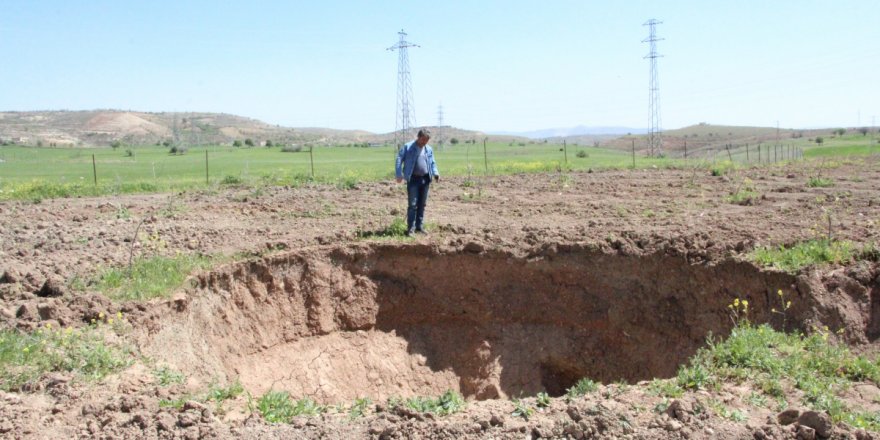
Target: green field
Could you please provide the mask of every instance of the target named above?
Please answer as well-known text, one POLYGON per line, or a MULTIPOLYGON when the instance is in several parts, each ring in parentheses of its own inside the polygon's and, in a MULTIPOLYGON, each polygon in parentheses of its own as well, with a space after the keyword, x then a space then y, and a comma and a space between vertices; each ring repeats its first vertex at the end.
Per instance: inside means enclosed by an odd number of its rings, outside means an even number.
MULTIPOLYGON (((350 187, 360 181, 373 181, 393 178, 395 153, 392 147, 315 147, 313 151, 285 152, 276 147, 241 148, 213 146, 192 148, 182 155, 169 155, 168 148, 153 146, 114 149, 108 148, 74 149, 3 146, 0 152, 0 199, 21 199, 123 193, 168 191, 222 184, 258 184, 296 185, 312 181, 350 187)), ((463 144, 435 147, 435 155, 442 175, 452 176, 520 173, 631 167, 633 159, 631 153, 588 147, 574 147, 539 143, 522 145, 496 144, 488 143, 484 151, 483 144, 463 144)), ((641 157, 636 155, 636 166, 669 166, 676 161, 641 157)))
MULTIPOLYGON (((0 154, 0 199, 35 199, 89 195, 162 192, 229 184, 256 185, 299 185, 311 182, 333 184, 349 189, 361 181, 374 181, 393 178, 395 151, 392 147, 315 147, 313 151, 283 152, 280 148, 211 146, 190 148, 184 155, 171 155, 167 147, 147 146, 120 148, 48 148, 13 146, 1 146, 0 154)), ((434 148, 441 174, 447 176, 471 176, 633 167, 633 155, 629 152, 602 148, 539 143, 503 143, 471 144, 448 145, 434 148)), ((768 156, 774 147, 767 145, 762 146, 762 164, 771 156, 777 162, 801 157, 816 158, 831 156, 864 156, 880 151, 880 146, 871 144, 871 138, 856 134, 826 138, 821 146, 807 139, 791 140, 768 156)), ((689 160, 644 157, 643 153, 636 153, 635 167, 701 166, 730 160, 739 164, 757 164, 757 146, 751 146, 747 155, 743 146, 734 146, 728 153, 726 149, 692 155, 689 160)))

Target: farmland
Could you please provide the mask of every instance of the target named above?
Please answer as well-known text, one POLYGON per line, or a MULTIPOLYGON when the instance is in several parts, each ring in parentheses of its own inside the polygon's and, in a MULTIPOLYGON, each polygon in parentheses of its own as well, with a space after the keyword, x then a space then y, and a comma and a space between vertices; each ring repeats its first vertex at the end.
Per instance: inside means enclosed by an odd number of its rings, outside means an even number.
MULTIPOLYGON (((448 146, 436 151, 445 178, 431 187, 427 237, 405 238, 394 225, 405 210, 403 188, 391 180, 391 148, 315 147, 315 180, 307 151, 286 153, 277 148, 208 148, 211 181, 204 185, 204 148, 173 156, 158 147, 80 150, 3 147, 4 192, 21 189, 39 175, 56 185, 78 179, 88 189, 94 153, 100 189, 105 181, 155 183, 129 195, 105 190, 89 197, 8 197, 0 206, 3 320, 23 333, 3 333, 10 350, 94 348, 87 369, 28 363, 41 357, 5 357, 4 400, 19 398, 33 408, 32 386, 59 395, 54 435, 140 436, 160 432, 211 432, 220 437, 304 436, 361 437, 376 429, 436 436, 445 429, 462 438, 574 429, 554 420, 571 413, 587 422, 579 431, 666 439, 667 428, 654 422, 669 406, 692 408, 669 417, 693 436, 737 438, 753 433, 749 426, 793 405, 829 412, 844 434, 858 428, 877 429, 869 414, 875 402, 845 394, 846 386, 873 387, 875 323, 866 292, 874 288, 878 237, 877 162, 859 136, 843 136, 820 146, 801 144, 803 158, 762 164, 716 159, 648 159, 613 150, 568 145, 568 168, 558 145, 502 144, 448 146), (847 380, 820 374, 793 357, 786 376, 770 370, 734 370, 716 363, 720 353, 703 351, 708 333, 797 351, 841 360, 847 380), (819 346, 814 339, 758 342, 782 330, 831 339, 841 345, 819 346), (105 424, 78 415, 97 404, 105 424), (606 417, 629 419, 630 427, 599 421, 606 417), (844 351, 852 345, 869 357, 844 351), (259 423, 243 424, 252 413, 259 423), (695 418, 701 404, 706 418, 695 418)), ((40 424, 40 410, 22 413, 3 403, 0 412, 23 434, 40 424)))

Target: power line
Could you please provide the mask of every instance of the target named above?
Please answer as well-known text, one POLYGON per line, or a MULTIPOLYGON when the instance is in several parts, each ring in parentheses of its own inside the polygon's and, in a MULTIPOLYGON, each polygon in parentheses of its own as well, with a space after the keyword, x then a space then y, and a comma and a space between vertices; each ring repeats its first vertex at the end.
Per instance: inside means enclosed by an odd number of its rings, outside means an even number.
POLYGON ((397 105, 396 111, 395 134, 394 141, 397 148, 401 148, 404 143, 412 137, 411 128, 416 124, 411 79, 410 74, 408 52, 408 47, 419 47, 418 45, 411 43, 406 40, 407 35, 402 29, 398 34, 400 40, 396 44, 386 49, 392 51, 397 50, 399 55, 398 63, 397 105))
POLYGON ((649 54, 644 57, 650 60, 649 99, 650 123, 650 129, 648 138, 650 145, 650 152, 651 156, 658 156, 662 154, 661 122, 660 113, 659 86, 658 75, 657 58, 662 56, 657 53, 656 42, 665 39, 656 37, 656 25, 663 23, 655 19, 650 19, 642 25, 649 26, 649 36, 641 42, 648 42, 650 47, 649 54))

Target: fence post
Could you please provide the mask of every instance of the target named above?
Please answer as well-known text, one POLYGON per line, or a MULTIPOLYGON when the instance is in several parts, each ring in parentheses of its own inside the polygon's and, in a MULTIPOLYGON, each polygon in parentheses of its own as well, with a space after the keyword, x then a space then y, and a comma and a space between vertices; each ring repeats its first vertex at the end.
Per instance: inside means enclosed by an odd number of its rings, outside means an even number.
POLYGON ((729 160, 732 164, 732 157, 730 149, 730 144, 726 144, 725 146, 728 154, 729 160))
POLYGON ((310 149, 309 151, 310 155, 311 173, 311 177, 314 181, 315 176, 314 167, 313 155, 313 151, 314 145, 310 145, 310 149))
POLYGON ((488 169, 487 152, 486 148, 487 138, 484 138, 483 142, 484 152, 484 163, 485 173, 488 174, 488 169))
POLYGON ((209 168, 208 155, 208 151, 206 147, 205 156, 205 165, 206 181, 206 185, 210 184, 209 183, 209 168))
POLYGON ((563 147, 564 153, 564 162, 567 167, 567 144, 565 139, 564 138, 563 143, 564 149, 563 147))
POLYGON ((687 142, 685 139, 684 144, 684 158, 687 159, 687 142))
POLYGON ((749 146, 747 142, 745 146, 745 147, 747 159, 747 163, 750 163, 749 150, 749 146))
POLYGON ((95 155, 93 154, 92 153, 93 170, 93 174, 94 186, 97 187, 97 181, 96 164, 95 155))
POLYGON ((632 141, 632 168, 635 169, 635 155, 634 138, 632 141))

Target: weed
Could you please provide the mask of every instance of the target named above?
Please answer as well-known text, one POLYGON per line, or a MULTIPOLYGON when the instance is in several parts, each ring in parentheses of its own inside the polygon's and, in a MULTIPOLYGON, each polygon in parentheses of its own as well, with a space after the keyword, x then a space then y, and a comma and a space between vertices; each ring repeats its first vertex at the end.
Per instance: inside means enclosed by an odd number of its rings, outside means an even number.
POLYGON ((390 225, 381 230, 373 231, 357 231, 356 236, 363 239, 376 238, 406 238, 407 226, 405 221, 400 218, 395 218, 390 225))
POLYGON ((325 407, 319 405, 313 400, 309 398, 304 398, 293 402, 288 392, 276 391, 269 391, 260 398, 256 404, 256 408, 267 422, 274 423, 289 423, 295 416, 315 416, 325 411, 325 407))
POLYGON ((244 389, 240 382, 236 380, 236 381, 224 387, 214 383, 210 385, 207 392, 204 400, 209 401, 213 401, 220 403, 226 400, 233 399, 244 393, 244 389))
POLYGON ((545 408, 549 407, 551 403, 551 399, 549 395, 545 392, 539 392, 536 397, 536 405, 540 408, 545 408))
POLYGON ((174 370, 167 366, 163 366, 152 371, 155 378, 156 378, 160 386, 170 386, 168 385, 183 383, 185 379, 185 375, 182 373, 174 370))
POLYGON ((525 403, 519 399, 513 399, 514 409, 511 414, 511 415, 522 418, 528 420, 534 414, 535 410, 525 403))
POLYGON ((740 184, 731 194, 727 196, 727 200, 729 203, 741 205, 751 205, 758 198, 758 194, 752 181, 745 177, 740 184))
POLYGON ((592 380, 588 378, 582 378, 570 388, 566 391, 566 398, 570 400, 579 397, 595 392, 598 388, 598 384, 592 380))
POLYGON ((736 168, 735 164, 730 161, 722 161, 712 166, 710 170, 711 175, 716 177, 725 175, 736 168))
POLYGON ((674 380, 655 379, 648 385, 648 391, 654 394, 665 398, 666 397, 676 398, 682 396, 684 392, 683 388, 674 380))
POLYGON ((220 182, 221 185, 239 185, 243 184, 243 180, 241 177, 232 175, 226 175, 220 182))
POLYGON ((351 420, 364 416, 372 402, 369 398, 357 398, 348 411, 349 417, 351 420))
POLYGON ((827 263, 840 264, 851 260, 855 254, 852 242, 823 239, 817 239, 800 242, 788 248, 783 246, 775 247, 762 247, 754 249, 749 255, 749 259, 764 266, 771 266, 789 272, 794 273, 804 267, 821 263, 827 263))
POLYGON ((443 416, 452 414, 460 411, 464 409, 466 405, 463 397, 458 393, 448 389, 444 394, 435 399, 427 397, 415 397, 407 399, 401 403, 405 406, 419 412, 433 413, 443 416))
POLYGON ((82 329, 66 328, 54 328, 49 324, 32 332, 22 332, 15 330, 0 330, 0 389, 14 391, 31 388, 44 374, 51 372, 70 372, 85 380, 99 380, 108 375, 121 370, 129 365, 131 352, 125 348, 107 343, 102 332, 108 329, 103 323, 96 322, 82 329))
POLYGON ((810 177, 806 185, 811 188, 819 188, 830 187, 834 185, 833 179, 820 177, 810 177))
POLYGON ((746 402, 753 406, 760 407, 768 407, 768 402, 767 397, 761 393, 751 392, 747 398, 746 397, 746 402))
POLYGON ((134 299, 141 300, 159 297, 165 297, 182 284, 193 269, 208 267, 211 261, 209 257, 194 255, 180 255, 176 257, 155 256, 136 260, 129 271, 122 269, 108 269, 102 272, 94 282, 97 289, 112 298, 120 300, 127 300, 134 299))

